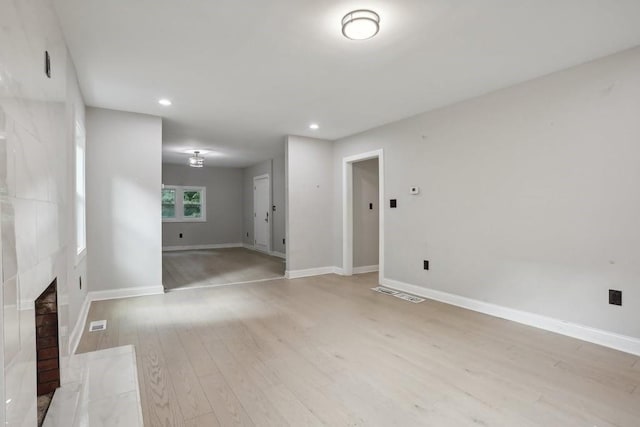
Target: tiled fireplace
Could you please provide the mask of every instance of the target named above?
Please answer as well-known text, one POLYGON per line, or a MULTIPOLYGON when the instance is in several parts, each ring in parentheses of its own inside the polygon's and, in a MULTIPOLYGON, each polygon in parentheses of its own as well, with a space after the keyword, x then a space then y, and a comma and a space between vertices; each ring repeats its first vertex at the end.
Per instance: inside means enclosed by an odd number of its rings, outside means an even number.
POLYGON ((36 299, 35 304, 36 341, 37 361, 37 395, 39 396, 50 393, 60 386, 60 373, 59 352, 57 298, 57 282, 55 279, 44 292, 36 299))

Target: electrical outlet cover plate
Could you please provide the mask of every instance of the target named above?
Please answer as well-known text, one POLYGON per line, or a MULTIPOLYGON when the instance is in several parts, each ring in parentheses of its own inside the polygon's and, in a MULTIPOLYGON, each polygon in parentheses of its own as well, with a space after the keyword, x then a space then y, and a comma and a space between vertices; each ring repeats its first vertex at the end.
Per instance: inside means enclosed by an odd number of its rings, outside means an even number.
POLYGON ((610 289, 609 292, 609 304, 621 306, 622 304, 622 291, 618 290, 614 290, 610 289))

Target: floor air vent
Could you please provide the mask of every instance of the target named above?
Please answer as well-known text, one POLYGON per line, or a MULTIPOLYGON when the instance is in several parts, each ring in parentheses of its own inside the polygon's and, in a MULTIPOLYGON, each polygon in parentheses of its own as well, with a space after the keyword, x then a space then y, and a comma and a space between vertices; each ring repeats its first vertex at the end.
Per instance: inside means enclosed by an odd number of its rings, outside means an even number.
POLYGON ((398 293, 397 291, 386 288, 379 286, 375 287, 370 289, 373 290, 377 292, 389 295, 394 295, 398 293))
POLYGON ((378 287, 370 288, 374 291, 388 295, 392 296, 414 303, 419 303, 425 301, 425 299, 408 294, 399 292, 397 291, 380 286, 376 286, 378 287))
POLYGON ((425 301, 425 299, 408 294, 404 293, 396 293, 396 294, 392 296, 414 303, 419 303, 425 301))
POLYGON ((98 321, 92 321, 90 324, 89 328, 89 332, 101 331, 106 330, 107 321, 105 320, 100 320, 98 321))

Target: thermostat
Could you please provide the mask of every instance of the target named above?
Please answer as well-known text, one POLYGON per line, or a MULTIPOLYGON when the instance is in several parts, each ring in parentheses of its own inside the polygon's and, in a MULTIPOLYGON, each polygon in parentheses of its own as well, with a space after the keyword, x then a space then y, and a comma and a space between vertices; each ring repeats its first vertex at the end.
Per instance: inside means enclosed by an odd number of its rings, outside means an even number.
POLYGON ((420 188, 416 186, 412 186, 411 188, 410 186, 410 194, 415 195, 419 194, 420 192, 420 188))

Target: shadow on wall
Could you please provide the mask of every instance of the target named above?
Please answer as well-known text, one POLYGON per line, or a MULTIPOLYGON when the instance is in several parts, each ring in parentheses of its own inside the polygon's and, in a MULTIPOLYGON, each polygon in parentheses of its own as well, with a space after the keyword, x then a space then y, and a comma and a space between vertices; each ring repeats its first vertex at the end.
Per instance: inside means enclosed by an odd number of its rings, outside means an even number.
MULTIPOLYGON (((159 221, 157 228, 146 226, 148 223, 143 216, 136 221, 131 221, 138 215, 137 206, 153 206, 160 199, 160 189, 157 194, 152 194, 146 189, 131 180, 120 177, 114 177, 108 206, 111 210, 111 228, 114 232, 109 235, 109 241, 99 243, 110 248, 112 260, 106 260, 108 265, 113 266, 112 278, 119 284, 126 284, 134 277, 141 277, 145 272, 148 264, 152 264, 160 254, 150 251, 140 250, 140 242, 158 240, 161 225, 159 221)), ((142 284, 131 284, 127 286, 144 285, 142 284)), ((160 212, 159 202, 157 211, 160 212)), ((158 222, 160 218, 158 213, 158 222)))

